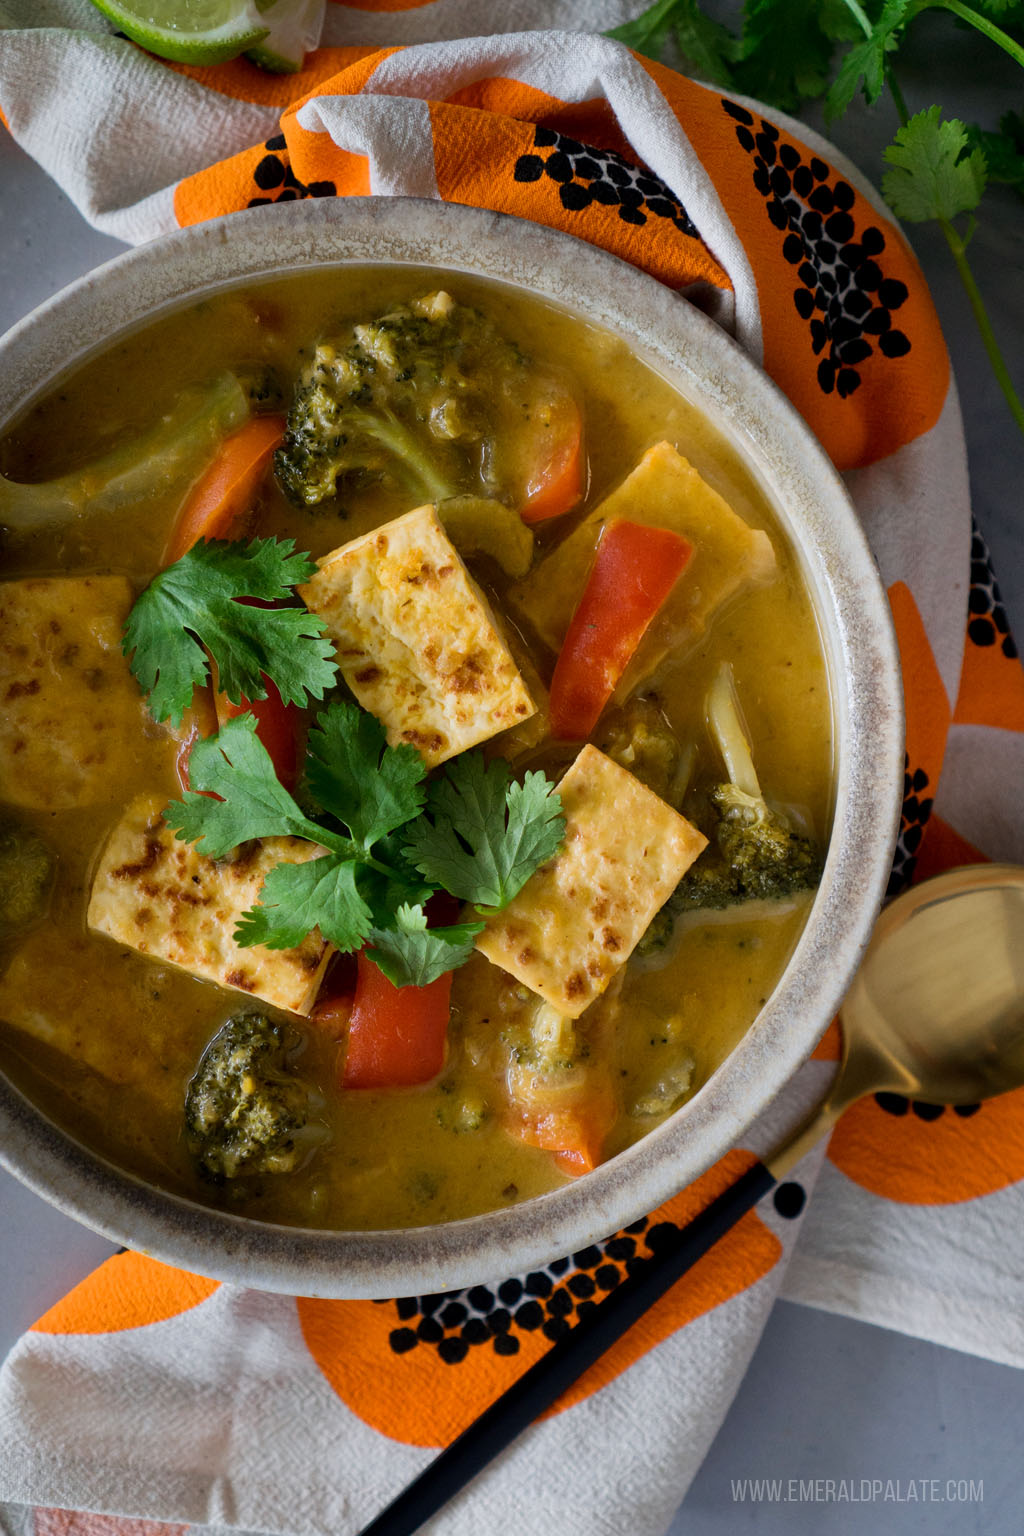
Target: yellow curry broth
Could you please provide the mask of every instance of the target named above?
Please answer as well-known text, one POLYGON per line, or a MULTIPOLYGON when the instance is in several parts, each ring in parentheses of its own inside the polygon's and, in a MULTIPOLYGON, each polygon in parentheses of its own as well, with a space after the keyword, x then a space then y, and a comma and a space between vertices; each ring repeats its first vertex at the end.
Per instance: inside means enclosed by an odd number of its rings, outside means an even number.
MULTIPOLYGON (((106 804, 57 814, 16 812, 60 852, 57 886, 48 918, 8 947, 0 989, 0 1065, 59 1122, 148 1179, 201 1199, 281 1222, 355 1228, 417 1224, 466 1216, 534 1196, 565 1182, 554 1158, 506 1133, 508 1051, 490 1031, 489 989, 509 982, 478 956, 455 978, 448 1064, 439 1080, 422 1088, 338 1093, 338 1040, 301 1020, 292 1020, 302 1070, 319 1094, 302 1164, 295 1172, 219 1187, 198 1178, 183 1141, 184 1091, 207 1041, 247 1000, 86 931, 85 912, 91 868, 112 825, 130 799, 143 790, 176 794, 173 739, 156 730, 144 753, 123 765, 106 804)), ((186 389, 230 370, 287 403, 294 377, 316 339, 443 283, 461 302, 477 303, 529 354, 555 369, 568 367, 584 411, 590 482, 583 510, 537 529, 538 553, 556 541, 627 474, 653 442, 672 441, 746 521, 771 533, 780 568, 772 584, 734 599, 689 654, 665 662, 650 686, 679 739, 698 744, 696 781, 720 774, 702 716, 712 671, 724 656, 732 662, 764 789, 808 818, 820 837, 827 833, 831 774, 830 701, 816 622, 793 560, 754 481, 708 421, 616 339, 533 300, 467 278, 377 269, 280 280, 213 297, 151 325, 93 359, 21 420, 0 445, 0 471, 16 479, 48 479, 141 432, 186 389)), ((665 1112, 651 1109, 652 1090, 675 1080, 698 1088, 739 1040, 778 979, 802 926, 810 897, 776 906, 682 918, 667 949, 632 961, 592 1027, 623 1110, 605 1148, 607 1156, 643 1135, 665 1112)), ((140 591, 157 568, 181 492, 138 507, 8 539, 2 553, 7 577, 82 571, 124 573, 140 591)), ((244 531, 290 536, 317 557, 409 509, 408 495, 368 484, 327 509, 296 510, 268 480, 244 531)), ((492 561, 469 563, 500 612, 509 581, 492 561)), ((548 681, 555 658, 526 633, 532 667, 548 681)), ((557 770, 576 752, 540 745, 529 759, 557 770)))

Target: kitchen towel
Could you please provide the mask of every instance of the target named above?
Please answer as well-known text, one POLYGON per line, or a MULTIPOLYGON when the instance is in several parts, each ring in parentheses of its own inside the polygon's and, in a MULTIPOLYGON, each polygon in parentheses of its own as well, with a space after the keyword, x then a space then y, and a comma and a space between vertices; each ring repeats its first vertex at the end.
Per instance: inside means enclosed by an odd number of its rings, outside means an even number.
MULTIPOLYGON (((86 0, 0 0, 0 110, 13 136, 50 171, 96 226, 133 243, 237 209, 322 196, 415 195, 483 205, 560 228, 613 251, 712 312, 788 393, 844 474, 876 554, 892 603, 907 686, 907 788, 891 891, 949 865, 993 857, 1024 862, 1024 816, 1004 786, 1024 781, 1024 681, 980 532, 972 528, 958 402, 938 323, 915 259, 876 193, 832 147, 784 116, 653 65, 597 33, 639 7, 530 0, 499 20, 518 29, 479 37, 482 8, 465 0, 329 6, 323 44, 296 77, 266 77, 244 61, 205 70, 159 63, 116 35, 86 0)), ((152 1536, 149 1521, 314 1536, 355 1532, 476 1413, 657 1241, 660 1224, 683 1221, 822 1094, 837 1052, 834 1028, 782 1098, 734 1151, 693 1187, 631 1229, 542 1270, 459 1293, 380 1302, 296 1300, 215 1283, 128 1252, 108 1261, 18 1342, 0 1379, 0 1524, 34 1536, 152 1536)), ((1024 1241, 1016 1215, 1024 1169, 1024 1093, 963 1113, 886 1097, 856 1106, 816 1153, 430 1528, 454 1536, 490 1530, 659 1533, 668 1525, 734 1394, 774 1299, 780 1292, 1011 1363, 1024 1363, 1024 1241), (814 1180, 809 1250, 795 1242, 814 1180)))

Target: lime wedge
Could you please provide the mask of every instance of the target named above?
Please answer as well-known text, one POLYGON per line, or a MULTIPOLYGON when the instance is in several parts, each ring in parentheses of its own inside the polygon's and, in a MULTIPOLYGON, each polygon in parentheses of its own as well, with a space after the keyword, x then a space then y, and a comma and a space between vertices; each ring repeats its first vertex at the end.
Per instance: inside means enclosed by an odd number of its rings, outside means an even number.
POLYGON ((92 0, 98 9, 134 42, 162 58, 195 65, 212 65, 231 59, 262 42, 268 36, 269 25, 261 16, 261 6, 254 0, 92 0))
POLYGON ((326 0, 274 0, 263 11, 263 21, 270 29, 268 35, 256 46, 246 50, 246 56, 253 62, 266 70, 276 73, 295 73, 303 67, 306 53, 317 47, 320 41, 326 7, 326 0))

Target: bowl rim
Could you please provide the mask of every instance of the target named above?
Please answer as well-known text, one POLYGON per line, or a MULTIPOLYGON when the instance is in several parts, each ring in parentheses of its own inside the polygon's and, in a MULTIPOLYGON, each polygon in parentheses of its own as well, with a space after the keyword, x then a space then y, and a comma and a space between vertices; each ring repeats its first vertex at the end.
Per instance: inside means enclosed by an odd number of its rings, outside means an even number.
POLYGON ((894 628, 877 566, 843 482, 810 428, 778 387, 719 325, 673 290, 607 251, 561 231, 484 209, 432 200, 369 197, 322 200, 247 210, 173 233, 118 256, 48 299, 0 338, 0 431, 57 380, 124 333, 203 294, 307 268, 378 264, 441 268, 523 288, 617 335, 707 413, 760 482, 800 557, 816 605, 832 688, 835 758, 833 835, 822 881, 802 933, 773 994, 737 1046, 693 1098, 639 1142, 571 1185, 503 1210, 429 1227, 355 1232, 283 1227, 199 1205, 127 1172, 60 1129, 0 1072, 0 1164, 58 1209, 121 1244, 212 1278, 295 1295, 368 1298, 440 1292, 530 1270, 601 1239, 660 1206, 732 1147, 806 1059, 836 1012, 870 935, 888 880, 903 795, 903 698, 894 628))

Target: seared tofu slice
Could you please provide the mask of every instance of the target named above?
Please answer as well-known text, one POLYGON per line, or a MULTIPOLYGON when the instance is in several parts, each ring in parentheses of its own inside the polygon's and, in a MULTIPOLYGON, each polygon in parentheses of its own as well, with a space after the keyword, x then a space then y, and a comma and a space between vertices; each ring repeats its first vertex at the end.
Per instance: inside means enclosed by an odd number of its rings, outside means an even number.
POLYGON ((298 948, 274 951, 260 945, 242 949, 234 940, 234 927, 241 914, 256 903, 264 876, 276 863, 301 863, 323 852, 314 844, 288 836, 245 843, 232 858, 214 861, 200 854, 192 844, 178 840, 161 818, 165 802, 160 796, 144 795, 135 798, 109 838, 94 878, 87 918, 90 927, 137 951, 174 964, 200 977, 249 994, 283 1009, 303 1014, 311 1009, 333 948, 314 931, 298 948))
POLYGON ((166 734, 151 722, 121 649, 121 630, 134 599, 129 581, 121 576, 27 578, 0 584, 0 773, 4 798, 28 809, 63 810, 117 799, 119 782, 144 759, 154 764, 166 734))
POLYGON ((707 844, 704 835, 631 774, 588 743, 557 786, 566 817, 566 838, 560 853, 534 873, 511 903, 489 922, 476 941, 476 948, 570 1018, 577 1018, 608 986, 686 870, 707 844))
POLYGON ((431 767, 530 717, 536 709, 488 604, 441 525, 433 507, 426 504, 328 554, 319 564, 319 572, 300 592, 309 609, 324 617, 343 676, 360 703, 382 721, 390 744, 412 743, 431 767))
POLYGON ((649 449, 629 476, 584 519, 510 594, 512 606, 526 617, 546 644, 557 652, 588 577, 598 540, 606 524, 619 518, 673 530, 693 545, 693 555, 681 580, 646 634, 614 694, 619 702, 655 669, 670 650, 687 647, 702 635, 714 613, 741 588, 769 581, 775 570, 775 555, 767 533, 749 526, 670 443, 662 442, 649 449))

